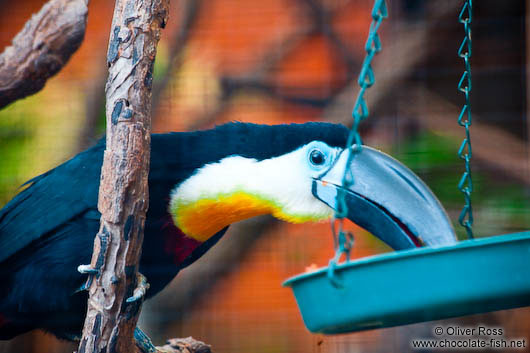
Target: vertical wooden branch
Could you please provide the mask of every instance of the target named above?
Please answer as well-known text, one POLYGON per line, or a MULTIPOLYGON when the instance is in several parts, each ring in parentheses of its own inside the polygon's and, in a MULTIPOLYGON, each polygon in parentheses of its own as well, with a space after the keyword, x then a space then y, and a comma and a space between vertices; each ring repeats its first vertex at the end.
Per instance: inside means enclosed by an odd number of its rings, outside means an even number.
POLYGON ((88 309, 78 353, 99 352, 133 352, 137 350, 133 338, 142 300, 127 304, 126 299, 132 295, 137 284, 136 277, 143 238, 143 229, 148 202, 148 187, 147 183, 150 149, 152 72, 158 40, 167 20, 169 0, 116 0, 107 56, 109 75, 106 88, 107 143, 102 170, 98 206, 102 215, 100 229, 95 239, 91 267, 97 270, 89 289, 88 309))

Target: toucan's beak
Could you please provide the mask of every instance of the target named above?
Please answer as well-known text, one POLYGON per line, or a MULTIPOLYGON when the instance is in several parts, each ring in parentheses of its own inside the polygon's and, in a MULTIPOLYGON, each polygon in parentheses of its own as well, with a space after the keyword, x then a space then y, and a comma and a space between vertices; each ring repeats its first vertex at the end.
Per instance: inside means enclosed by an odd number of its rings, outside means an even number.
POLYGON ((351 165, 347 166, 348 150, 343 151, 334 164, 322 175, 313 181, 312 191, 313 195, 334 209, 337 208, 336 199, 337 193, 344 192, 347 208, 347 218, 376 236, 396 250, 412 248, 422 246, 434 246, 449 245, 455 243, 456 237, 448 216, 438 200, 426 184, 410 170, 398 161, 388 155, 369 147, 363 146, 362 150, 354 155, 351 165), (345 168, 352 178, 353 184, 346 188, 341 187, 345 168))

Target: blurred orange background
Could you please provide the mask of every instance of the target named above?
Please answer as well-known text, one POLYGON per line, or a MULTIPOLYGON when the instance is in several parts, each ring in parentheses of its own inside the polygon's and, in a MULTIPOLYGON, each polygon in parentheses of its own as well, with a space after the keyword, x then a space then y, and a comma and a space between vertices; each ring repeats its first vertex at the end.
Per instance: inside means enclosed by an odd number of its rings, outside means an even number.
MULTIPOLYGON (((153 95, 153 132, 196 130, 233 120, 269 124, 323 120, 350 124, 358 71, 362 63, 373 1, 363 0, 279 0, 257 1, 233 0, 172 0, 170 20, 159 45, 155 68, 153 95)), ((193 336, 212 345, 214 353, 258 352, 410 352, 410 338, 431 337, 435 322, 336 336, 313 335, 305 329, 292 293, 280 284, 313 263, 323 267, 334 254, 329 224, 286 225, 264 217, 236 224, 215 248, 176 278, 168 288, 144 306, 140 326, 159 344, 171 337, 193 336)), ((464 32, 457 20, 460 1, 426 2, 419 0, 388 1, 390 16, 381 27, 383 51, 373 60, 377 83, 367 93, 372 115, 361 127, 365 143, 392 153, 420 174, 435 191, 455 221, 464 201, 456 188, 463 167, 456 153, 464 132, 456 123, 462 100, 456 88, 463 66, 456 53, 464 32)), ((477 233, 486 236, 530 229, 530 164, 527 81, 529 39, 527 32, 528 5, 524 1, 485 1, 475 2, 473 76, 474 137, 477 233)), ((21 183, 65 160, 97 140, 104 131, 104 86, 106 78, 106 50, 114 5, 113 1, 91 0, 85 41, 62 71, 48 82, 43 91, 0 110, 0 207, 12 197, 21 183)), ((530 337, 530 309, 525 308, 443 321, 443 325, 473 326, 479 323, 505 328, 506 337, 530 337)), ((46 1, 28 0, 10 1, 0 0, 0 50, 9 45, 12 38, 46 1)), ((9 342, 0 342, 0 352, 72 352, 77 346, 35 331, 9 342)), ((385 252, 388 248, 356 225, 347 225, 357 235, 353 258, 385 252)))

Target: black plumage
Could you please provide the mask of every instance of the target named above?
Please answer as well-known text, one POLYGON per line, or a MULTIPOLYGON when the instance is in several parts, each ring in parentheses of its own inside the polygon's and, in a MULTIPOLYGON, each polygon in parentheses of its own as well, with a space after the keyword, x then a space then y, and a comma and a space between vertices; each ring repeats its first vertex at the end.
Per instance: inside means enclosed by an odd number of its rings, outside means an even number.
MULTIPOLYGON (((77 290, 85 282, 86 276, 77 272, 78 265, 90 262, 94 237, 98 230, 100 213, 96 210, 101 166, 105 146, 103 141, 59 166, 29 181, 27 187, 11 200, 0 212, 0 332, 0 339, 7 339, 35 328, 42 328, 60 337, 69 338, 80 332, 86 310, 86 292, 77 290)), ((290 152, 307 143, 316 140, 326 142, 329 146, 341 147, 345 145, 348 131, 344 126, 322 123, 312 123, 270 126, 241 123, 230 123, 205 131, 152 135, 149 183, 150 205, 146 220, 144 241, 140 269, 152 286, 146 297, 153 296, 167 285, 180 269, 190 264, 218 241, 227 229, 221 231, 206 242, 197 246, 173 225, 167 209, 171 190, 194 173, 200 167, 232 155, 263 160, 290 152)))

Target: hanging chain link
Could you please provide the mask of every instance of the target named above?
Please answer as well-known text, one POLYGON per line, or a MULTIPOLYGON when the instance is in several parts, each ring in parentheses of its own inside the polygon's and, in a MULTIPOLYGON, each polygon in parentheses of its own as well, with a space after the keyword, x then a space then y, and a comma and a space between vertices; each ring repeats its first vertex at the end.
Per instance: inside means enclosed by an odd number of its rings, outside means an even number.
MULTIPOLYGON (((465 94, 465 102, 458 119, 458 124, 465 128, 465 137, 458 151, 459 158, 465 161, 465 169, 457 188, 464 194, 465 204, 459 217, 459 223, 465 228, 469 238, 473 238, 473 218, 471 202, 471 195, 473 188, 470 165, 472 155, 471 142, 469 128, 472 122, 471 115, 470 93, 472 89, 470 60, 472 52, 471 25, 472 18, 472 0, 465 0, 458 21, 464 25, 465 36, 458 50, 458 56, 464 60, 465 70, 458 84, 458 90, 465 94)), ((378 30, 383 20, 389 16, 385 0, 375 0, 371 15, 372 19, 365 48, 367 54, 364 60, 358 81, 360 88, 352 113, 353 124, 349 134, 346 147, 348 155, 346 166, 350 165, 356 153, 360 152, 362 148, 362 140, 358 130, 359 124, 369 116, 369 110, 364 95, 367 89, 375 83, 375 77, 372 67, 372 59, 382 48, 378 30)), ((336 251, 335 257, 329 261, 328 276, 333 286, 340 287, 340 284, 335 276, 335 268, 343 253, 348 260, 354 241, 352 233, 344 233, 343 228, 343 221, 349 211, 345 199, 345 189, 354 183, 353 177, 346 167, 342 180, 342 185, 337 194, 337 207, 331 225, 336 251)))
POLYGON ((471 23, 472 21, 472 0, 465 0, 459 16, 459 22, 464 25, 465 36, 458 50, 458 56, 464 60, 465 70, 458 84, 458 90, 464 93, 465 97, 465 102, 458 118, 458 124, 465 128, 465 137, 458 151, 458 155, 465 163, 465 170, 458 184, 458 189, 464 194, 465 204, 459 216, 459 222, 466 230, 468 238, 473 239, 473 233, 472 227, 473 223, 473 219, 471 199, 471 195, 473 188, 470 165, 472 155, 472 151, 469 128, 472 123, 470 96, 472 85, 470 61, 472 53, 471 23))
MULTIPOLYGON (((375 82, 375 76, 372 67, 372 60, 377 53, 381 51, 381 43, 378 31, 383 19, 388 17, 387 5, 385 0, 375 0, 371 14, 372 20, 369 31, 368 38, 365 45, 366 55, 359 75, 358 82, 360 89, 352 111, 353 124, 348 137, 346 146, 348 155, 346 166, 350 165, 356 153, 360 152, 362 148, 362 140, 358 131, 359 123, 369 117, 369 110, 364 95, 366 90, 372 86, 375 82)), ((330 262, 330 269, 329 276, 333 283, 336 284, 333 275, 334 269, 342 254, 346 254, 346 259, 349 259, 349 254, 352 247, 354 239, 352 234, 343 232, 343 222, 348 213, 348 208, 345 200, 346 194, 344 189, 352 185, 354 181, 349 169, 345 168, 342 183, 343 188, 339 188, 336 201, 337 203, 335 214, 331 224, 336 250, 336 255, 330 262)))
MULTIPOLYGON (((383 20, 388 17, 388 13, 385 0, 376 0, 371 14, 372 18, 367 41, 365 45, 366 55, 359 75, 358 82, 360 89, 352 112, 353 124, 349 134, 346 146, 348 150, 348 156, 347 165, 350 165, 356 152, 359 152, 362 148, 362 140, 358 131, 359 123, 369 117, 369 110, 364 95, 366 90, 372 86, 375 82, 375 76, 371 65, 373 57, 382 49, 379 35, 377 32, 383 20)), ((344 219, 347 214, 347 206, 345 202, 345 196, 344 192, 339 192, 337 198, 337 210, 335 214, 335 219, 344 219)), ((342 181, 342 185, 346 187, 353 184, 353 176, 345 170, 342 181)))

